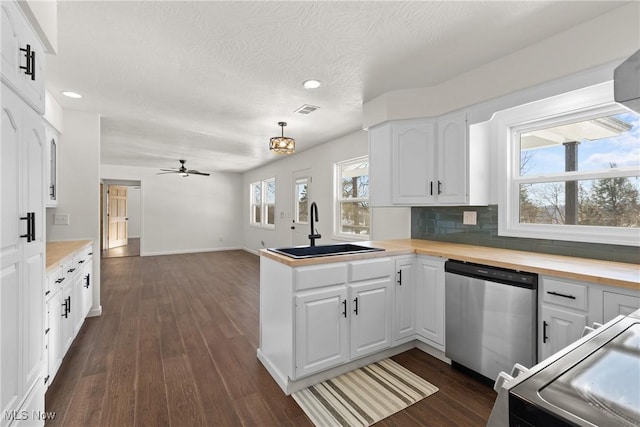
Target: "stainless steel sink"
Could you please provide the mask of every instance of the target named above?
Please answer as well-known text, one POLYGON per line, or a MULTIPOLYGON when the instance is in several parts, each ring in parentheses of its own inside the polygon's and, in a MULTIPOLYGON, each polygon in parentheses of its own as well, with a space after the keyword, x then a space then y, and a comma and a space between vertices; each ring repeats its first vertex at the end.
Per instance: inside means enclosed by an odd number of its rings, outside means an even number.
POLYGON ((368 247, 352 244, 335 244, 333 245, 307 246, 303 246, 283 248, 269 248, 267 250, 296 259, 340 255, 382 251, 385 249, 368 247))

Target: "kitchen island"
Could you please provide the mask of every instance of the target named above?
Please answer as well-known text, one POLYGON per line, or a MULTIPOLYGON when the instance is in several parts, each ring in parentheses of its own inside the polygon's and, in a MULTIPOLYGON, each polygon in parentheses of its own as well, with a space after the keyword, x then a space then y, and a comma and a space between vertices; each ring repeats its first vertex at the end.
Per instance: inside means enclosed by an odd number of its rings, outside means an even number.
POLYGON ((415 347, 446 361, 444 335, 444 261, 451 259, 535 273, 542 275, 538 299, 539 360, 567 345, 567 337, 576 340, 586 324, 607 321, 612 312, 637 308, 640 303, 640 271, 637 265, 457 244, 412 239, 360 242, 359 245, 381 248, 385 251, 295 259, 267 250, 261 250, 260 293, 260 343, 258 357, 286 394, 415 347), (556 296, 566 288, 577 294, 566 301, 556 296), (542 333, 551 324, 551 339, 542 333), (557 322, 558 316, 564 316, 571 321, 557 322))

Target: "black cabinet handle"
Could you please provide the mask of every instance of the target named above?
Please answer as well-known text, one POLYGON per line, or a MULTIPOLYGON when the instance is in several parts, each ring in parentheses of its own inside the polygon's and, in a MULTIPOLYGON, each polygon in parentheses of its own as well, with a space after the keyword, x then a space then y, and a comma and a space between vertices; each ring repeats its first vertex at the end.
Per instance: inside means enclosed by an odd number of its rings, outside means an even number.
POLYGON ((77 268, 72 268, 68 270, 68 273, 73 273, 76 269, 77 268))
POLYGON ((55 185, 53 184, 51 184, 49 188, 50 188, 50 194, 49 192, 51 199, 55 199, 56 198, 55 185))
POLYGON ((343 305, 343 310, 342 314, 346 319, 347 315, 347 301, 345 300, 344 299, 342 303, 343 305))
POLYGON ((433 193, 433 181, 430 181, 430 194, 432 197, 433 193))
POLYGON ((402 271, 401 268, 398 272, 399 278, 397 281, 398 285, 402 286, 402 271))
POLYGON ((85 279, 85 283, 84 287, 87 288, 89 288, 90 284, 90 274, 88 274, 84 277, 85 279))
POLYGON ((547 332, 548 323, 545 321, 543 321, 543 343, 546 343, 548 339, 547 332))
POLYGON ((439 196, 442 192, 442 182, 438 180, 438 194, 439 196))
POLYGON ((50 330, 50 328, 48 328, 45 330, 45 334, 48 334, 50 330))
POLYGON ((45 385, 48 381, 50 377, 50 375, 47 375, 44 379, 44 380, 45 385))
POLYGON ((78 261, 79 264, 83 264, 85 261, 86 260, 82 260, 78 261))
POLYGON ((69 313, 68 306, 68 299, 65 299, 63 304, 60 305, 64 308, 64 312, 61 317, 68 318, 68 311, 69 313))
POLYGON ((57 279, 55 283, 61 283, 66 279, 63 277, 58 279, 57 279))
POLYGON ((32 237, 32 241, 35 241, 36 239, 36 227, 35 216, 35 212, 32 212, 31 215, 31 220, 32 224, 31 229, 32 237))
POLYGON ((68 312, 70 313, 72 311, 71 308, 71 296, 69 296, 68 299, 68 312))
POLYGON ((89 256, 93 255, 93 252, 89 252, 88 254, 89 256))
POLYGON ((46 296, 50 294, 50 292, 48 289, 45 293, 45 297, 46 296))
POLYGON ((19 236, 22 238, 26 238, 27 242, 31 242, 35 240, 35 212, 27 212, 27 216, 25 217, 20 217, 20 220, 24 220, 27 221, 27 234, 21 235, 19 236))
POLYGON ((569 299, 571 299, 575 300, 576 298, 575 296, 571 295, 563 294, 552 291, 547 291, 548 294, 557 296, 569 299))
POLYGON ((358 299, 357 296, 354 300, 355 307, 354 310, 355 315, 358 315, 358 299))
POLYGON ((35 80, 35 51, 32 51, 30 44, 26 44, 26 48, 20 48, 19 50, 25 53, 25 66, 19 66, 20 69, 25 70, 24 74, 31 76, 31 80, 35 80))

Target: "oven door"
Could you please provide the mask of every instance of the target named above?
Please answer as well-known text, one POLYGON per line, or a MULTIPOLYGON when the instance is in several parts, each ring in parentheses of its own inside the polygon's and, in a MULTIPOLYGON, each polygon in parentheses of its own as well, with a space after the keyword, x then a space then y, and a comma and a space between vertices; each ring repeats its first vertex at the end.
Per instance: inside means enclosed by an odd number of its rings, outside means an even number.
POLYGON ((535 374, 514 387, 509 392, 510 426, 620 426, 637 427, 640 423, 640 319, 627 317, 614 324, 535 374))

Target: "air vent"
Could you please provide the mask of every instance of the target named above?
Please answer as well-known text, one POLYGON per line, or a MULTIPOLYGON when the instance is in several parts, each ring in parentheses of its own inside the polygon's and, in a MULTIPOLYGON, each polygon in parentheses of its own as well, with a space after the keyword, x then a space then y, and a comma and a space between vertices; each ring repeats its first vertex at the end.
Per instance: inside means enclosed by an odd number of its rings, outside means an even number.
POLYGON ((296 113, 307 115, 315 111, 321 107, 319 107, 306 104, 305 104, 293 111, 296 113))

